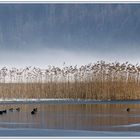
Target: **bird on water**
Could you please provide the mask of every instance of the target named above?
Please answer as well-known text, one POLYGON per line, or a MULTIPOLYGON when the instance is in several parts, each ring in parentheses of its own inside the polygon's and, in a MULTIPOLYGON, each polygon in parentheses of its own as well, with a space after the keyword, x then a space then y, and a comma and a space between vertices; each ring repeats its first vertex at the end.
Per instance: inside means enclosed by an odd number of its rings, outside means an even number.
POLYGON ((15 109, 17 110, 15 111, 18 111, 19 113, 20 109, 19 107, 15 109))
POLYGON ((127 108, 126 111, 129 112, 130 110, 130 108, 127 108))
POLYGON ((31 112, 32 116, 33 115, 37 113, 37 108, 34 108, 31 112))

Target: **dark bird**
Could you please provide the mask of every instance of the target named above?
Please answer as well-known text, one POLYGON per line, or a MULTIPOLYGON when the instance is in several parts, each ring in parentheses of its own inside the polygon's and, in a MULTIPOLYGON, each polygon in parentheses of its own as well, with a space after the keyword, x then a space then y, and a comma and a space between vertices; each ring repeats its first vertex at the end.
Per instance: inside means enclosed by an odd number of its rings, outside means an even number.
POLYGON ((2 110, 2 112, 6 114, 7 112, 7 110, 2 110))
POLYGON ((15 111, 18 111, 19 113, 20 109, 19 107, 15 109, 17 110, 15 111))
POLYGON ((130 108, 127 108, 126 111, 129 112, 130 110, 130 108))
POLYGON ((10 108, 9 111, 13 111, 13 108, 10 108))
POLYGON ((33 116, 36 112, 35 111, 31 111, 31 113, 33 116))
POLYGON ((33 111, 36 112, 37 112, 37 108, 34 108, 33 111))
POLYGON ((0 111, 0 115, 4 114, 3 113, 3 111, 0 111))

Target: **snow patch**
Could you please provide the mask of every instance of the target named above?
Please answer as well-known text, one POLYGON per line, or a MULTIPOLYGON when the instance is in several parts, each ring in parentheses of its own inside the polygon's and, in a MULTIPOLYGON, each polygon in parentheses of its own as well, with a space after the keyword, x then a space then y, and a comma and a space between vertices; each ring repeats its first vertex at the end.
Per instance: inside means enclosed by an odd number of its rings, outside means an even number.
POLYGON ((138 124, 134 124, 122 125, 112 126, 115 127, 131 127, 140 126, 140 123, 136 123, 138 124))

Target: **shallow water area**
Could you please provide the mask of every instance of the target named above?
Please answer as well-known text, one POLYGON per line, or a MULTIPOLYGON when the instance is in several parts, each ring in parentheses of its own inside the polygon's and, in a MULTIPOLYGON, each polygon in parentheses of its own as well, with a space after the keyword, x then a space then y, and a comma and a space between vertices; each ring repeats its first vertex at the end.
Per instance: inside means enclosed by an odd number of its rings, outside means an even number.
POLYGON ((0 115, 0 136, 29 136, 127 136, 140 136, 139 132, 140 130, 140 105, 137 101, 137 103, 128 102, 124 103, 119 101, 111 104, 112 101, 105 103, 95 102, 91 103, 79 103, 73 102, 68 104, 59 102, 60 103, 56 103, 52 101, 51 103, 46 102, 30 102, 26 103, 20 102, 4 103, 0 105, 0 110, 8 109, 7 114, 0 115), (36 114, 32 115, 31 112, 37 106, 38 110, 36 114), (13 110, 13 111, 8 110, 11 108, 16 108, 20 106, 20 111, 13 110), (130 110, 128 113, 126 110, 129 106, 130 110), (16 132, 11 133, 13 129, 16 132))

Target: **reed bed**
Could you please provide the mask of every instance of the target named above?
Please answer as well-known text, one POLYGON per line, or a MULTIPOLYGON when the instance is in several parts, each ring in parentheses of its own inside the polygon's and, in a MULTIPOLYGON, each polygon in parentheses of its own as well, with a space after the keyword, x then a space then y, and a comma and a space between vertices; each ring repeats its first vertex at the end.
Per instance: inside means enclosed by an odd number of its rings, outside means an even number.
POLYGON ((65 65, 61 68, 53 66, 49 66, 45 69, 42 69, 34 67, 27 67, 23 69, 19 69, 15 68, 8 69, 4 67, 0 69, 0 98, 60 98, 83 99, 107 100, 131 100, 140 99, 140 67, 138 64, 134 65, 127 62, 123 63, 116 62, 112 63, 107 63, 104 61, 99 61, 92 64, 92 63, 78 67, 76 66, 65 66, 65 65))

